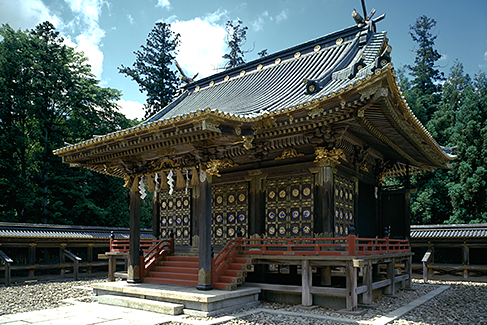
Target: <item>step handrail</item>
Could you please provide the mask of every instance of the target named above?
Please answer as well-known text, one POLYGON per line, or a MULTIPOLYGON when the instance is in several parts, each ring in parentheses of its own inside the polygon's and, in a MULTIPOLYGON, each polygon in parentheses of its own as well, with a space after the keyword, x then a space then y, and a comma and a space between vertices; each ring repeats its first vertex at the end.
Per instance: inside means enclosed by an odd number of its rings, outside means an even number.
POLYGON ((77 280, 78 280, 79 268, 79 261, 83 260, 82 259, 71 252, 63 248, 62 251, 62 252, 64 256, 69 258, 73 263, 73 271, 74 279, 77 280))
POLYGON ((10 286, 11 284, 11 265, 13 262, 13 260, 9 257, 1 250, 0 251, 0 257, 5 263, 5 286, 10 286))
POLYGON ((140 280, 142 281, 145 276, 154 269, 156 263, 166 256, 170 255, 170 254, 174 253, 174 238, 165 239, 161 240, 155 245, 145 254, 141 254, 140 259, 140 280))

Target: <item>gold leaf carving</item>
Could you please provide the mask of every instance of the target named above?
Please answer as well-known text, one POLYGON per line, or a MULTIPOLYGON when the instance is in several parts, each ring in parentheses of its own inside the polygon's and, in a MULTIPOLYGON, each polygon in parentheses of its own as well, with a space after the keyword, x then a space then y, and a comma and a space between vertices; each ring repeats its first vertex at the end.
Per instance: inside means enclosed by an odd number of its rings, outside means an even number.
POLYGON ((238 166, 231 159, 225 158, 220 160, 218 159, 212 159, 208 162, 206 164, 207 168, 206 169, 206 173, 213 176, 221 177, 220 173, 219 175, 219 170, 230 167, 238 166))
POLYGON ((175 148, 167 147, 169 148, 163 148, 157 151, 157 155, 160 157, 163 157, 173 155, 175 152, 176 151, 175 148))
POLYGON ((316 147, 315 149, 315 153, 316 157, 314 161, 314 162, 319 163, 324 163, 325 165, 340 164, 340 160, 342 160, 347 161, 344 153, 342 149, 336 148, 329 150, 323 147, 316 147))
POLYGON ((287 148, 289 149, 285 149, 282 153, 280 157, 279 155, 275 160, 279 160, 295 158, 300 156, 304 156, 304 154, 300 153, 298 153, 296 149, 292 148, 287 148))
POLYGON ((242 135, 243 143, 244 148, 248 150, 252 148, 253 146, 252 141, 253 143, 254 137, 255 136, 243 136, 242 135))

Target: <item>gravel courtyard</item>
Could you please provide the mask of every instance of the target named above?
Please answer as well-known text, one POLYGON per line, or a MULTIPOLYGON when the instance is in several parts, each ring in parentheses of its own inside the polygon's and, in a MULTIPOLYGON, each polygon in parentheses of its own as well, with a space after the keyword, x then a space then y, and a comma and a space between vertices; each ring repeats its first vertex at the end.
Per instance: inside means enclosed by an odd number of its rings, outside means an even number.
MULTIPOLYGON (((371 309, 367 309, 367 313, 361 316, 340 315, 335 310, 321 307, 308 311, 299 310, 292 306, 264 302, 254 309, 240 310, 239 314, 247 312, 246 316, 233 319, 222 324, 254 325, 267 324, 339 324, 346 323, 371 324, 380 317, 426 294, 442 285, 449 285, 450 288, 422 305, 417 307, 390 324, 426 325, 453 324, 487 324, 487 283, 477 282, 443 281, 430 281, 428 285, 423 285, 421 280, 413 280, 413 291, 400 291, 396 298, 388 297, 381 297, 377 302, 379 306, 371 309), (319 316, 337 317, 341 321, 331 321, 325 320, 319 316)), ((41 281, 23 284, 17 284, 10 287, 0 287, 0 316, 57 307, 69 304, 65 299, 76 299, 89 303, 97 303, 89 287, 92 283, 107 281, 104 279, 87 279, 78 281, 41 281)), ((211 321, 210 317, 201 321, 211 321)), ((170 323, 174 325, 180 323, 170 323)))

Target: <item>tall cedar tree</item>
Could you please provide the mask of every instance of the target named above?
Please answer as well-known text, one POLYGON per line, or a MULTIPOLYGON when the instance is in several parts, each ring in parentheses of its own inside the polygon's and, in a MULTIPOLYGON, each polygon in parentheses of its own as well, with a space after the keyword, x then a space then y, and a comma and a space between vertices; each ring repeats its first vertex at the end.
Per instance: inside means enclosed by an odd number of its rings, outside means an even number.
POLYGON ((113 89, 100 87, 99 82, 93 75, 85 57, 63 43, 63 39, 49 22, 44 22, 31 31, 14 31, 9 25, 1 25, 0 32, 2 39, 0 43, 0 158, 0 219, 4 221, 23 222, 39 222, 90 225, 126 225, 128 214, 121 180, 111 178, 80 168, 72 168, 62 163, 60 158, 52 154, 53 150, 64 146, 64 142, 75 143, 97 134, 102 134, 130 126, 129 121, 117 111, 115 101, 119 99, 119 92, 113 89))
POLYGON ((230 52, 224 55, 223 58, 227 60, 224 66, 225 69, 228 69, 236 67, 244 63, 244 54, 250 52, 242 50, 242 46, 245 45, 247 39, 246 34, 248 27, 242 25, 244 21, 238 20, 237 22, 227 21, 225 29, 227 34, 226 35, 226 43, 230 52))
MULTIPOLYGON (((412 183, 418 189, 417 193, 412 196, 411 211, 411 219, 414 224, 440 224, 448 221, 453 212, 453 208, 451 198, 449 195, 448 184, 452 182, 451 173, 447 170, 441 169, 437 169, 432 171, 426 171, 412 177, 412 183)), ((464 73, 462 64, 456 61, 450 70, 450 74, 442 86, 441 100, 436 111, 427 124, 427 128, 436 140, 441 144, 445 146, 455 146, 452 137, 456 133, 457 125, 457 115, 463 104, 465 94, 465 90, 470 83, 470 77, 464 73)))
POLYGON ((140 50, 135 51, 136 58, 132 68, 123 65, 118 68, 120 73, 130 77, 138 83, 140 92, 147 94, 147 100, 144 106, 145 114, 145 119, 159 111, 169 104, 177 92, 179 80, 172 67, 180 40, 180 35, 175 33, 170 29, 170 25, 162 22, 158 22, 149 34, 146 41, 146 45, 142 45, 140 50))
POLYGON ((487 223, 487 77, 484 73, 480 73, 462 92, 462 99, 456 115, 456 121, 450 141, 456 145, 458 158, 452 162, 453 168, 449 171, 450 179, 448 186, 448 191, 454 211, 448 220, 449 223, 487 223))
POLYGON ((418 45, 413 51, 416 55, 414 61, 415 65, 408 68, 413 78, 411 82, 411 90, 404 92, 413 111, 420 121, 425 125, 435 112, 437 105, 440 99, 441 86, 437 83, 444 79, 442 73, 437 69, 436 63, 442 57, 434 47, 437 35, 433 35, 432 32, 436 25, 436 20, 423 16, 417 19, 415 24, 410 27, 410 35, 413 41, 418 45))

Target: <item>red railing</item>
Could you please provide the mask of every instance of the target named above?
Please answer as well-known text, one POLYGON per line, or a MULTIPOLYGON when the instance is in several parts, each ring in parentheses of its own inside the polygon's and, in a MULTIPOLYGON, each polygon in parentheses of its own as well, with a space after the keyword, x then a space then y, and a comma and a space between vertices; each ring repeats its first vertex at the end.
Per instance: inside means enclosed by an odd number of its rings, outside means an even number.
POLYGON ((213 261, 212 270, 213 277, 212 278, 213 284, 224 273, 232 259, 240 255, 246 255, 250 256, 261 255, 315 256, 356 256, 379 255, 402 253, 410 252, 409 240, 399 240, 387 238, 378 239, 358 238, 354 235, 349 235, 348 237, 326 238, 292 238, 284 239, 280 238, 270 239, 247 239, 239 238, 230 240, 213 261))
MULTIPOLYGON (((139 270, 140 272, 139 277, 141 281, 149 272, 153 270, 156 263, 158 261, 162 258, 174 252, 174 238, 161 240, 147 239, 140 239, 140 250, 141 248, 143 253, 139 257, 139 270)), ((121 253, 128 253, 130 240, 128 239, 110 239, 110 252, 121 253)))

